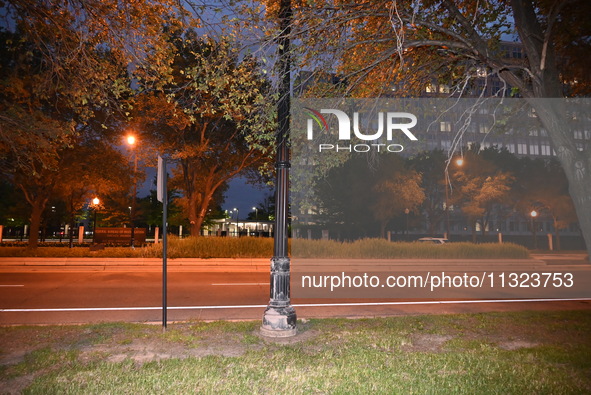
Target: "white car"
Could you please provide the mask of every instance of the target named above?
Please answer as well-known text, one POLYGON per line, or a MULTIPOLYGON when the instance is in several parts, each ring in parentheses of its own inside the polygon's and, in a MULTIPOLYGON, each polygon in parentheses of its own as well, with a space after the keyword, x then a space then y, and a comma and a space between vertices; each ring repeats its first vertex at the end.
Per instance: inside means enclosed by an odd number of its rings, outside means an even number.
POLYGON ((444 244, 448 242, 448 239, 444 238, 426 237, 418 239, 418 242, 425 243, 440 244, 444 244))

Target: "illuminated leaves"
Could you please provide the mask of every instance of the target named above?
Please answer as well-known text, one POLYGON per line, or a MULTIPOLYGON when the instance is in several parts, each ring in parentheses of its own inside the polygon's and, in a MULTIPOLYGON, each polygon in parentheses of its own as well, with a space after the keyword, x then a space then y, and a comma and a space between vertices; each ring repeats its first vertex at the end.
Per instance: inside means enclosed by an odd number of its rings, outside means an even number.
POLYGON ((135 116, 143 132, 159 152, 168 154, 178 165, 173 183, 184 192, 183 206, 190 223, 192 235, 198 235, 209 206, 216 192, 223 188, 227 181, 239 174, 254 172, 267 163, 272 152, 270 148, 274 133, 273 96, 255 58, 241 56, 238 49, 226 39, 216 40, 197 36, 193 31, 177 32, 173 42, 175 50, 168 79, 169 83, 156 86, 149 84, 141 85, 141 92, 136 99, 135 116))

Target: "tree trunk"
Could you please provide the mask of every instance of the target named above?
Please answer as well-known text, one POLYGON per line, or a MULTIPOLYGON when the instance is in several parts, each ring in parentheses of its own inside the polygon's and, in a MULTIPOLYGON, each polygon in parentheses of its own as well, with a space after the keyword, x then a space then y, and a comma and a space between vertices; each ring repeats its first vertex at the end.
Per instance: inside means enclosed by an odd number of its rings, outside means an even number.
POLYGON ((588 148, 584 151, 579 151, 576 146, 572 129, 568 127, 568 123, 564 116, 567 112, 563 92, 563 88, 557 66, 557 62, 551 42, 546 42, 546 52, 544 54, 544 44, 545 32, 537 17, 534 1, 529 0, 512 0, 511 4, 518 33, 525 50, 533 77, 531 89, 527 89, 522 78, 508 71, 502 71, 500 76, 505 76, 508 83, 514 86, 523 88, 523 96, 528 98, 547 131, 569 182, 569 192, 572 198, 591 263, 591 156, 588 148), (547 98, 557 98, 552 100, 547 98))
POLYGON ((73 236, 75 224, 75 218, 73 213, 72 212, 70 216, 69 229, 69 236, 68 234, 69 240, 69 248, 73 248, 73 242, 74 234, 73 236))
POLYGON ((41 223, 41 219, 45 206, 45 201, 36 201, 35 204, 32 204, 32 209, 30 217, 30 224, 29 239, 28 248, 36 248, 38 244, 39 232, 41 223))
POLYGON ((386 221, 382 220, 381 222, 380 220, 380 236, 382 239, 386 239, 386 235, 385 231, 386 227, 388 221, 386 221))
MULTIPOLYGON (((591 264, 591 171, 589 165, 586 172, 571 174, 567 173, 569 180, 569 191, 574 203, 579 223, 586 245, 588 254, 588 258, 591 264)), ((591 162, 590 158, 587 162, 591 162)))
POLYGON ((558 219, 554 218, 554 222, 555 236, 556 242, 555 249, 556 251, 560 251, 561 250, 560 235, 560 230, 557 225, 557 220, 558 219))
POLYGON ((213 198, 213 191, 207 191, 202 194, 197 194, 197 196, 189 195, 187 196, 188 202, 188 215, 190 223, 190 233, 192 237, 197 237, 201 236, 201 229, 207 213, 207 210, 211 201, 213 198))
POLYGON ((532 104, 546 128, 555 148, 559 160, 567 177, 569 185, 569 193, 572 199, 591 263, 591 156, 587 150, 579 151, 574 143, 573 131, 568 125, 568 120, 562 115, 567 113, 565 106, 564 99, 550 101, 546 100, 533 100, 532 104))
POLYGON ((198 213, 197 202, 197 198, 191 194, 187 196, 188 202, 188 215, 190 226, 190 234, 192 237, 196 237, 200 236, 200 231, 202 223, 202 220, 199 219, 198 213))

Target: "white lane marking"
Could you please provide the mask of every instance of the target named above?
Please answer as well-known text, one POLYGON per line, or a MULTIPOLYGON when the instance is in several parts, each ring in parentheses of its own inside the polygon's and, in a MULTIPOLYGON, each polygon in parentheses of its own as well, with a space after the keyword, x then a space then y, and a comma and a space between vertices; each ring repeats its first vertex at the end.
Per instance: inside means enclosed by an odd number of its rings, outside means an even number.
POLYGON ((210 285, 215 286, 250 286, 254 285, 258 286, 260 285, 264 285, 268 286, 270 284, 267 282, 265 283, 213 283, 210 285))
MULTIPOLYGON (((494 300, 471 300, 449 301, 418 301, 414 302, 410 301, 400 302, 378 302, 356 303, 333 303, 323 304, 319 303, 305 304, 293 304, 292 307, 335 307, 358 306, 379 306, 402 305, 427 305, 448 304, 509 303, 544 302, 579 301, 591 301, 591 298, 572 298, 568 299, 520 299, 506 300, 502 299, 494 300)), ((95 308, 52 308, 30 309, 0 309, 0 312, 62 312, 85 311, 122 311, 145 310, 161 310, 163 307, 117 307, 95 308)), ((268 305, 229 305, 225 306, 170 306, 167 310, 189 310, 212 309, 252 308, 266 308, 268 305)))
POLYGON ((0 287, 24 287, 24 285, 15 285, 5 284, 7 285, 0 284, 0 287))

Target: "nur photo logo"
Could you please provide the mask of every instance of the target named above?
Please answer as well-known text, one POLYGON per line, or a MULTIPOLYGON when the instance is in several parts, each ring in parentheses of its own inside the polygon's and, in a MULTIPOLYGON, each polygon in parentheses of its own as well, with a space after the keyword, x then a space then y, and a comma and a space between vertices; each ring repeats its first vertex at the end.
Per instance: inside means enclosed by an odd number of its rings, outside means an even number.
POLYGON ((329 123, 323 114, 330 115, 332 121, 336 120, 337 126, 336 136, 338 137, 338 142, 334 144, 324 143, 318 144, 318 152, 328 151, 365 152, 373 151, 382 152, 401 152, 405 148, 400 144, 391 143, 395 135, 401 133, 412 142, 418 140, 410 129, 417 125, 417 117, 413 114, 406 112, 377 112, 377 119, 364 119, 360 121, 360 112, 353 112, 352 119, 346 112, 336 109, 323 109, 319 111, 305 106, 304 111, 308 115, 306 133, 308 141, 313 141, 315 136, 315 129, 321 133, 332 135, 329 123), (364 133, 359 125, 363 122, 364 126, 372 123, 376 126, 374 131, 364 133), (353 137, 367 143, 355 144, 350 144, 353 137), (384 135, 386 143, 384 143, 384 135))

